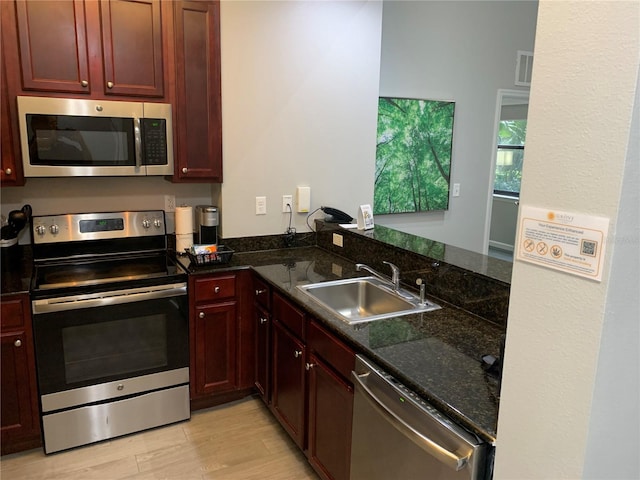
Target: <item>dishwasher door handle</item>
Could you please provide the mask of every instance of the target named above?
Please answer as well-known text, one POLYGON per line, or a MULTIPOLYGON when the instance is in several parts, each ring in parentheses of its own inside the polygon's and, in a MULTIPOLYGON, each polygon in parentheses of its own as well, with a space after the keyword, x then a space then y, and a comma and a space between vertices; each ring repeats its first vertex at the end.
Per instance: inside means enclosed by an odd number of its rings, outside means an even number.
POLYGON ((399 417, 372 392, 363 379, 369 376, 371 372, 360 375, 352 371, 352 376, 356 385, 361 387, 364 399, 367 399, 371 406, 384 416, 386 420, 400 432, 442 463, 456 471, 461 470, 467 466, 471 454, 461 457, 443 447, 418 431, 399 417))

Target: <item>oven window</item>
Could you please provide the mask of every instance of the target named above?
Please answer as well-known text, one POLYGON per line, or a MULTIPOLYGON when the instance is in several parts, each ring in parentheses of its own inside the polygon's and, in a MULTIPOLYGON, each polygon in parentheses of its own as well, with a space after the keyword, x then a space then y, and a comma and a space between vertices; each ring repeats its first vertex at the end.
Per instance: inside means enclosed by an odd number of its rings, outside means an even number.
POLYGON ((30 155, 30 164, 35 165, 60 166, 135 166, 135 147, 134 124, 132 118, 94 117, 54 115, 27 114, 27 132, 30 155))
POLYGON ((166 317, 159 315, 147 316, 104 323, 73 326, 62 329, 62 348, 64 353, 65 383, 76 383, 110 376, 160 368, 168 366, 166 328, 166 317))
POLYGON ((188 307, 186 295, 181 296, 140 301, 130 303, 48 313, 34 314, 33 318, 38 381, 41 395, 149 374, 157 373, 189 366, 188 307))

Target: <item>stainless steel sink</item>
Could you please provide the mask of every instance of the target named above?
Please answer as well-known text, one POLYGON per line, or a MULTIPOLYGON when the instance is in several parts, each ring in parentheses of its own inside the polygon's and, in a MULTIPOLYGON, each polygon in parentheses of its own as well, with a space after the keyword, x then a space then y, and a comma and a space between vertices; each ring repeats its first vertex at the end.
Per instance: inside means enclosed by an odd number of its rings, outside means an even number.
POLYGON ((431 302, 421 303, 418 297, 405 290, 394 291, 390 285, 374 277, 359 277, 356 278, 324 282, 306 285, 299 285, 298 288, 312 299, 339 316, 348 323, 351 324, 435 310, 441 307, 431 302))

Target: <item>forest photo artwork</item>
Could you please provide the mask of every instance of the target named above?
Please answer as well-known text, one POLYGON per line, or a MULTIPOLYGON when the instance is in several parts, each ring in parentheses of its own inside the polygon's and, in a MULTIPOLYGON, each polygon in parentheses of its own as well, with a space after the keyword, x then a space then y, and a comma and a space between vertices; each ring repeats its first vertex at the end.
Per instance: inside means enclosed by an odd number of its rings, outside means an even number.
POLYGON ((453 138, 454 102, 384 97, 379 97, 373 214, 381 214, 444 210, 448 209, 452 146, 453 138))

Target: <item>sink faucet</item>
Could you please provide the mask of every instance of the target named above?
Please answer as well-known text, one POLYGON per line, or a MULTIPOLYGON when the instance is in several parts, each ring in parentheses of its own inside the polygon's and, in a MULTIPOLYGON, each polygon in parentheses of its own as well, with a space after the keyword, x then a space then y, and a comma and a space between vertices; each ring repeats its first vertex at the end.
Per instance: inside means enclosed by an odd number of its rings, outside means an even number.
POLYGON ((356 265, 356 271, 364 270, 370 273, 380 279, 386 282, 391 282, 395 291, 398 291, 400 288, 400 269, 396 265, 392 263, 387 261, 383 261, 383 263, 389 265, 392 271, 391 279, 368 266, 364 264, 358 263, 356 265))

